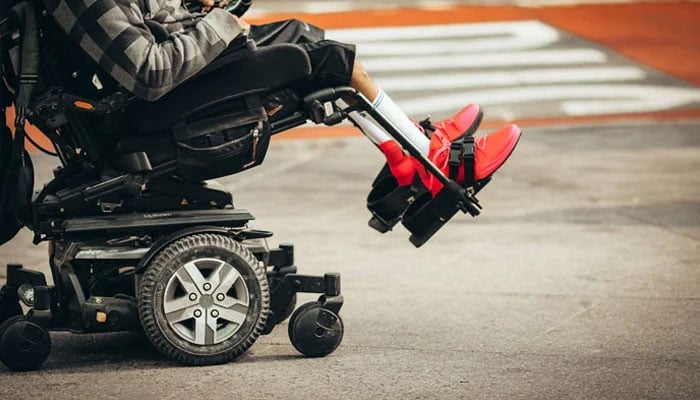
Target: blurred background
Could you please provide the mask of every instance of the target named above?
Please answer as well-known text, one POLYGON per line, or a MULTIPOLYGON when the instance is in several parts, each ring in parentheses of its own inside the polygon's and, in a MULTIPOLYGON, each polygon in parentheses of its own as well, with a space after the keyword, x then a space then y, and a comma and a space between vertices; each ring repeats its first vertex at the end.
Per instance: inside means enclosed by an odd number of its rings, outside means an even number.
MULTIPOLYGON (((0 398, 73 398, 90 393, 89 398, 332 398, 700 399, 700 53, 700 1, 558 1, 342 0, 308 1, 256 0, 247 17, 252 24, 295 17, 328 29, 328 38, 357 44, 358 56, 380 85, 414 118, 445 118, 470 102, 478 102, 486 112, 480 135, 512 122, 524 128, 518 150, 479 197, 486 209, 477 220, 458 215, 425 246, 415 250, 402 226, 383 236, 367 227, 366 194, 383 161, 380 153, 351 126, 303 127, 276 137, 264 166, 220 181, 233 191, 235 204, 257 216, 254 227, 275 232, 274 241, 294 241, 301 272, 318 273, 333 270, 343 274, 345 339, 340 349, 326 359, 300 359, 288 341, 284 325, 259 341, 244 359, 223 367, 183 368, 161 358, 141 334, 86 336, 54 334, 53 354, 40 372, 16 375, 0 367, 0 398)), ((32 245, 29 231, 0 248, 0 263, 17 262, 46 270, 46 247, 32 245)), ((33 152, 39 183, 48 180, 55 161, 33 152)))

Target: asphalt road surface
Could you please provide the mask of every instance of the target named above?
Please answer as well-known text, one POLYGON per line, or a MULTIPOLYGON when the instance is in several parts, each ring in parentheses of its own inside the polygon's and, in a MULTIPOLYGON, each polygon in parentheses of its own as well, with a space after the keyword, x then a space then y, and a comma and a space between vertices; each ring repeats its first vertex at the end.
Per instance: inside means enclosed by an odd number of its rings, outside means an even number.
MULTIPOLYGON (((250 209, 259 218, 253 226, 274 231, 278 241, 295 241, 301 272, 341 271, 346 304, 341 313, 346 325, 345 341, 335 353, 324 359, 302 359, 288 342, 285 323, 260 340, 242 360, 223 366, 192 368, 175 365, 155 352, 145 337, 138 334, 88 335, 53 334, 53 353, 40 372, 14 374, 0 368, 0 398, 110 398, 153 399, 210 398, 214 399, 327 398, 518 398, 697 399, 700 395, 700 319, 698 315, 700 276, 700 174, 699 124, 666 122, 607 126, 587 126, 527 130, 516 153, 481 196, 486 211, 480 218, 457 217, 423 248, 414 250, 402 228, 383 236, 366 226, 365 194, 382 160, 364 138, 276 141, 264 166, 221 181, 234 192, 236 205, 250 209)), ((12 260, 45 269, 45 249, 31 247, 27 233, 1 249, 1 261, 12 260)))
MULTIPOLYGON (((480 10, 447 8, 452 2, 412 2, 405 5, 444 5, 443 11, 364 12, 356 20, 345 14, 312 17, 315 23, 327 22, 336 37, 357 42, 370 71, 414 116, 441 116, 467 101, 479 101, 487 111, 486 132, 513 118, 526 127, 518 149, 479 197, 486 209, 480 218, 457 216, 423 247, 415 250, 402 227, 384 236, 367 227, 366 195, 383 157, 362 136, 346 137, 351 127, 330 128, 296 135, 314 139, 274 141, 264 166, 219 181, 233 192, 235 206, 250 210, 257 218, 252 227, 276 232, 271 244, 294 241, 300 273, 341 272, 343 280, 345 339, 337 351, 324 359, 303 359, 288 342, 286 322, 258 341, 242 359, 228 365, 194 368, 177 365, 159 355, 142 334, 80 335, 53 333, 53 353, 40 371, 16 374, 0 366, 0 399, 190 399, 384 399, 700 399, 700 139, 700 76, 694 68, 700 55, 679 32, 696 36, 691 3, 653 4, 600 7, 480 10), (417 35, 413 25, 456 23, 450 31, 434 30, 430 40, 447 68, 425 60, 420 71, 411 66, 409 49, 425 45, 431 29, 417 35), (382 22, 404 26, 380 31, 362 30, 382 22), (461 55, 474 55, 475 62, 454 68, 461 55)), ((0 249, 0 265, 13 261, 47 271, 46 246, 32 246, 30 232, 24 232, 0 249)), ((49 179, 52 160, 34 153, 39 183, 49 179)), ((260 1, 261 6, 278 12, 320 6, 260 1)), ((333 1, 327 4, 341 11, 366 3, 333 1)))

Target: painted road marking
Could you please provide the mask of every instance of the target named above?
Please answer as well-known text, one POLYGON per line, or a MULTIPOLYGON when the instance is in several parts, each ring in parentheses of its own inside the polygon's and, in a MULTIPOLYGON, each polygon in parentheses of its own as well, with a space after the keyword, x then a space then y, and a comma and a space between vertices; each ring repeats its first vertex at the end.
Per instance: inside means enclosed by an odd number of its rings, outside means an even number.
POLYGON ((593 49, 565 49, 557 50, 544 50, 519 51, 477 54, 440 54, 429 56, 420 53, 399 57, 385 57, 381 56, 365 57, 360 49, 359 53, 362 63, 373 73, 385 72, 395 72, 441 70, 470 69, 498 67, 505 68, 520 66, 563 65, 577 65, 581 63, 602 63, 606 61, 606 54, 593 49))
MULTIPOLYGON (((449 9, 461 5, 483 5, 484 1, 470 0, 384 0, 380 1, 372 0, 310 0, 300 1, 278 0, 258 1, 248 15, 257 16, 285 12, 300 12, 313 14, 343 12, 362 10, 403 8, 412 8, 428 10, 440 10, 449 9)), ((630 0, 513 0, 490 0, 488 6, 516 4, 521 6, 534 7, 558 5, 584 4, 593 3, 597 4, 612 3, 626 3, 630 0)))
POLYGON ((381 86, 392 96, 407 113, 417 118, 429 114, 439 118, 452 113, 473 100, 484 106, 488 118, 505 119, 603 115, 621 113, 656 112, 700 105, 700 90, 684 82, 635 63, 599 46, 558 30, 540 21, 497 22, 331 30, 327 33, 329 38, 356 44, 359 58, 381 86))
POLYGON ((476 88, 487 84, 491 86, 513 86, 534 84, 555 83, 600 82, 633 81, 647 77, 645 71, 638 67, 632 66, 616 66, 612 67, 583 67, 573 71, 569 68, 556 68, 536 69, 517 71, 504 71, 469 73, 455 73, 448 76, 440 75, 422 77, 418 80, 408 74, 382 78, 382 87, 386 92, 417 90, 439 90, 463 88, 476 88))
MULTIPOLYGON (((559 86, 550 85, 544 86, 518 86, 510 88, 492 89, 468 92, 482 106, 499 106, 505 104, 512 105, 512 116, 518 116, 517 104, 537 104, 543 102, 557 102, 567 116, 585 116, 640 112, 652 112, 672 109, 700 102, 700 90, 657 86, 631 85, 595 85, 579 84, 559 86)), ((460 93, 437 96, 420 97, 413 100, 406 100, 401 103, 402 109, 409 114, 418 114, 427 109, 436 113, 448 113, 456 109, 454 105, 464 104, 465 95, 460 93)))

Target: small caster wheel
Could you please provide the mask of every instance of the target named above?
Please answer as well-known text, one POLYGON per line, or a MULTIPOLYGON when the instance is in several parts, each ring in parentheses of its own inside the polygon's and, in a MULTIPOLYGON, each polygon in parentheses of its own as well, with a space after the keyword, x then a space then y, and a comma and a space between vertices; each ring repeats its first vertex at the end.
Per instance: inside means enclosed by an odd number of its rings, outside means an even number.
POLYGON ((291 317, 288 330, 290 340, 293 345, 299 352, 308 357, 322 357, 331 353, 337 349, 343 338, 344 328, 342 320, 338 315, 329 310, 323 309, 321 303, 317 302, 311 302, 303 305, 297 309, 291 317))
POLYGON ((48 357, 51 349, 51 340, 49 332, 44 328, 34 323, 29 321, 22 315, 11 318, 5 321, 0 327, 0 361, 13 371, 29 371, 38 369, 44 363, 48 357))

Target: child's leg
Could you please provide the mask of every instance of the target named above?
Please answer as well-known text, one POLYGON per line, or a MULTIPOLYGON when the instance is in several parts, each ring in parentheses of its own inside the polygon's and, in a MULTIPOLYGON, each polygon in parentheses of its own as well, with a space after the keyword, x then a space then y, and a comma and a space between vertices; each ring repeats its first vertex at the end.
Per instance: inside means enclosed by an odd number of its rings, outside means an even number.
MULTIPOLYGON (((480 121, 479 107, 473 104, 466 107, 453 117, 442 123, 438 124, 438 128, 430 140, 400 109, 389 96, 380 90, 360 63, 355 60, 351 78, 350 85, 372 101, 379 112, 387 119, 412 143, 446 173, 448 172, 447 155, 451 142, 468 130, 471 134, 480 121)), ((475 179, 483 179, 489 176, 504 163, 513 150, 520 136, 520 130, 513 124, 495 133, 480 137, 475 143, 475 179)), ((409 173, 410 166, 414 165, 404 153, 399 145, 370 121, 356 113, 350 117, 380 148, 384 152, 391 170, 398 180, 409 182, 413 177, 413 173, 409 173)), ((436 185, 437 191, 442 185, 436 185)), ((465 179, 462 175, 461 180, 465 179)))
POLYGON ((384 154, 392 174, 396 178, 399 185, 402 186, 410 184, 413 180, 416 171, 414 162, 405 153, 399 144, 381 128, 363 114, 354 111, 349 113, 349 117, 359 128, 384 154))
MULTIPOLYGON (((400 109, 390 97, 380 90, 360 63, 355 61, 351 79, 350 85, 361 93, 370 100, 382 115, 395 125, 398 130, 425 155, 428 155, 430 141, 420 129, 400 109)), ((359 125, 360 125, 355 119, 351 117, 359 125)))

